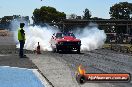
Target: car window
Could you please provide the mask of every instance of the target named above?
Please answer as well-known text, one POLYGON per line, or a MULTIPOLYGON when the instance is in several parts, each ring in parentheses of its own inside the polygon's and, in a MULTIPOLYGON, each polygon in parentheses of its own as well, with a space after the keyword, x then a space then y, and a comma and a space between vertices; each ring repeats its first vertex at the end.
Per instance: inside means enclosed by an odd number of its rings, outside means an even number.
POLYGON ((56 38, 62 38, 62 33, 57 33, 56 36, 56 38))
POLYGON ((74 37, 76 36, 72 33, 64 33, 64 36, 70 36, 74 37))

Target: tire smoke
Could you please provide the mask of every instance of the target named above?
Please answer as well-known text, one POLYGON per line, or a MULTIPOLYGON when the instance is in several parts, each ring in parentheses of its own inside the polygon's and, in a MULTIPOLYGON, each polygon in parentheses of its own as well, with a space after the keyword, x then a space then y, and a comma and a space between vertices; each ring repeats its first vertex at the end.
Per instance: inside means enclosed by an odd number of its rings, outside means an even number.
MULTIPOLYGON (((50 40, 54 32, 55 33, 60 31, 57 29, 57 28, 49 26, 50 25, 45 24, 45 27, 35 26, 29 26, 27 25, 24 27, 26 40, 25 42, 24 49, 31 50, 33 51, 37 49, 38 43, 39 41, 40 47, 41 49, 39 50, 48 51, 52 51, 52 49, 50 45, 50 40)), ((16 44, 16 48, 20 48, 20 45, 18 40, 18 36, 17 33, 18 35, 18 30, 20 26, 21 21, 17 20, 14 20, 12 21, 10 27, 11 25, 11 31, 13 32, 14 36, 14 40, 16 44)), ((22 21, 22 22, 26 24, 26 22, 22 21)))
POLYGON ((41 49, 41 50, 46 51, 52 51, 52 49, 50 45, 50 40, 53 34, 53 33, 58 32, 58 29, 52 29, 54 28, 49 26, 47 27, 34 26, 34 27, 31 26, 25 29, 26 35, 25 49, 32 50, 36 50, 38 43, 39 41, 41 49))
POLYGON ((82 42, 81 49, 83 51, 89 51, 101 48, 104 44, 106 40, 106 35, 104 31, 105 30, 102 30, 98 29, 98 28, 97 24, 90 23, 87 27, 83 28, 80 28, 74 29, 73 33, 75 33, 75 36, 80 39, 81 39, 81 44, 82 42))
MULTIPOLYGON (((41 48, 41 50, 46 51, 52 51, 52 49, 50 45, 50 40, 53 34, 54 33, 59 32, 59 29, 58 29, 54 27, 52 27, 48 25, 44 26, 46 27, 34 26, 25 26, 24 31, 25 29, 26 39, 25 46, 24 48, 28 50, 36 50, 38 43, 39 41, 41 48)), ((75 29, 74 30, 73 32, 78 39, 81 39, 81 44, 82 42, 81 49, 83 51, 89 51, 100 48, 102 47, 106 39, 106 35, 104 31, 105 30, 100 30, 98 29, 96 24, 94 24, 90 23, 87 27, 83 28, 79 28, 75 29)), ((16 21, 14 23, 14 21, 10 24, 12 25, 12 29, 14 33, 14 39, 17 45, 17 48, 19 48, 19 43, 17 39, 17 32, 18 32, 17 30, 19 26, 20 22, 16 21)))

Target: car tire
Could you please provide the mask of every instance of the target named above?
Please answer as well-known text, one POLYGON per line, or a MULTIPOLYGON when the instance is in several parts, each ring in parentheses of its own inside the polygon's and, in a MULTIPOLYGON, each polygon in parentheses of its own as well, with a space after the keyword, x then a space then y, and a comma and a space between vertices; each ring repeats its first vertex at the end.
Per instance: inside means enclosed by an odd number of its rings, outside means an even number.
POLYGON ((77 53, 80 54, 80 46, 77 50, 77 53))
POLYGON ((55 53, 56 52, 56 48, 53 48, 53 53, 55 53))
POLYGON ((59 53, 59 49, 57 45, 56 48, 56 53, 59 53))

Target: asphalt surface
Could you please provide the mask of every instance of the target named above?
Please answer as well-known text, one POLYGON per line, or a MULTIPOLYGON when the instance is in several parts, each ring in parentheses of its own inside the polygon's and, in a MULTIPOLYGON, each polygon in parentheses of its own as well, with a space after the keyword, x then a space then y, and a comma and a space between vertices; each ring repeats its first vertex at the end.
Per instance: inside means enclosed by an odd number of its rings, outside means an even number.
POLYGON ((36 65, 33 63, 32 62, 32 61, 27 58, 18 58, 20 57, 16 54, 5 54, 7 55, 3 54, 0 54, 0 66, 8 66, 15 67, 26 68, 33 69, 37 69, 36 65))
POLYGON ((15 43, 14 38, 12 33, 8 36, 0 36, 0 45, 15 45, 15 43))
POLYGON ((109 50, 103 49, 96 50, 87 52, 81 52, 81 54, 77 54, 72 52, 66 53, 60 53, 44 52, 40 55, 34 54, 28 54, 26 55, 30 58, 28 59, 20 59, 18 56, 18 49, 15 48, 15 43, 14 43, 12 38, 4 37, 0 37, 0 66, 8 66, 25 68, 29 68, 34 69, 39 68, 39 69, 44 76, 46 79, 47 77, 48 82, 55 87, 132 87, 132 81, 131 81, 128 83, 86 83, 82 85, 78 84, 75 78, 75 73, 77 70, 77 69, 80 64, 84 67, 85 67, 87 73, 130 73, 132 76, 132 54, 121 53, 109 50))
POLYGON ((78 84, 75 78, 75 72, 76 72, 78 67, 80 64, 84 67, 85 67, 87 73, 128 73, 132 74, 132 55, 130 54, 125 54, 109 50, 104 49, 100 49, 98 50, 91 51, 89 52, 82 52, 81 54, 77 54, 72 52, 66 53, 60 53, 44 52, 43 54, 39 55, 34 55, 30 54, 29 56, 32 56, 32 58, 30 58, 40 70, 53 85, 55 87, 132 87, 132 81, 131 81, 128 83, 86 83, 82 85, 78 84))

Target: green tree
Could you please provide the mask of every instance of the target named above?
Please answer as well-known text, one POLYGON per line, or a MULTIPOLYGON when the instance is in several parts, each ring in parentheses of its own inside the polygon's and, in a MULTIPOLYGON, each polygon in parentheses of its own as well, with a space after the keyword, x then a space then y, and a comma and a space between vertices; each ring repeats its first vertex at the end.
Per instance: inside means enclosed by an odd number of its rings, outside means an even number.
POLYGON ((39 9, 35 9, 33 13, 32 19, 33 19, 34 24, 38 24, 36 25, 43 23, 57 23, 61 21, 62 19, 66 19, 66 14, 64 12, 60 12, 55 9, 56 8, 51 7, 47 6, 49 7, 45 6, 43 6, 39 9))
POLYGON ((84 14, 83 19, 90 19, 91 15, 91 11, 90 13, 89 9, 86 8, 84 12, 83 10, 84 14))
POLYGON ((112 19, 132 19, 131 14, 132 16, 132 3, 125 2, 121 2, 117 4, 116 4, 111 7, 110 8, 110 12, 109 13, 112 19))
POLYGON ((70 13, 69 19, 76 19, 77 17, 77 15, 73 13, 71 15, 70 13))

